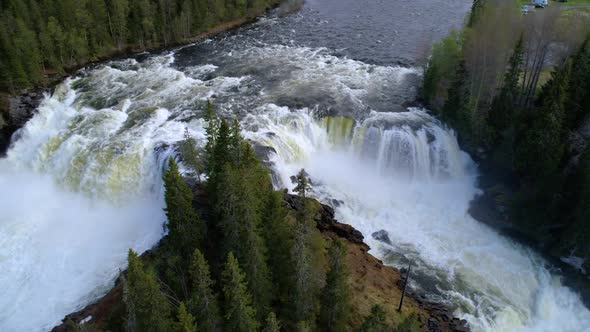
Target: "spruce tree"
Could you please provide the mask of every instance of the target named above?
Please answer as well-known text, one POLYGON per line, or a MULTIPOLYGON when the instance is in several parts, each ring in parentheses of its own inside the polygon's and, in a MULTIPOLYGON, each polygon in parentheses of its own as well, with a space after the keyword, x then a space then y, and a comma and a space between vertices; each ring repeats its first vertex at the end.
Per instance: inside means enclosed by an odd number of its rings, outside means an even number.
POLYGON ((574 130, 579 124, 590 112, 590 35, 584 41, 572 59, 572 68, 568 91, 568 99, 566 104, 568 127, 574 130))
POLYGON ((187 128, 185 127, 184 140, 180 142, 179 147, 183 162, 190 168, 195 172, 198 181, 200 182, 200 174, 202 170, 202 164, 198 146, 196 141, 191 135, 187 128))
POLYGON ((177 316, 178 321, 176 324, 176 332, 197 332, 197 325, 194 318, 187 310, 185 305, 182 301, 178 310, 178 318, 177 316))
POLYGON ((345 263, 346 249, 345 244, 341 241, 337 239, 332 242, 328 254, 329 266, 329 270, 326 277, 326 285, 322 291, 320 321, 321 319, 321 327, 326 331, 341 331, 345 329, 347 325, 349 316, 350 302, 348 280, 348 274, 345 263))
POLYGON ((281 327, 280 323, 273 312, 270 312, 266 320, 266 324, 263 330, 261 331, 266 332, 280 332, 281 327))
POLYGON ((360 328, 359 332, 379 332, 386 331, 387 327, 386 320, 386 313, 380 305, 374 305, 371 310, 371 314, 367 317, 360 328))
POLYGON ((197 248, 195 251, 190 262, 189 273, 191 284, 191 296, 189 306, 191 312, 195 318, 200 331, 209 332, 219 331, 221 326, 220 320, 220 316, 217 298, 212 289, 214 282, 211 278, 209 268, 204 256, 197 248))
POLYGON ((269 189, 263 211, 263 225, 264 235, 268 248, 272 248, 269 252, 268 259, 270 270, 272 271, 273 283, 275 286, 275 297, 278 302, 280 308, 279 315, 283 315, 289 300, 288 296, 289 292, 292 288, 291 277, 293 274, 293 263, 291 257, 293 242, 294 227, 287 221, 287 211, 284 205, 282 193, 269 189))
POLYGON ((165 209, 168 220, 167 226, 169 230, 169 236, 172 247, 184 258, 190 257, 196 247, 198 247, 204 232, 202 223, 192 204, 193 196, 191 190, 185 182, 180 173, 174 158, 169 158, 169 167, 164 176, 166 209, 165 209))
POLYGON ((456 130, 459 135, 459 140, 464 142, 473 143, 472 124, 469 93, 467 90, 467 80, 468 76, 466 68, 465 61, 461 60, 457 66, 455 77, 448 91, 448 97, 441 111, 442 118, 452 126, 456 130))
POLYGON ((504 131, 513 124, 515 111, 518 106, 518 101, 520 94, 520 87, 519 82, 522 71, 522 65, 524 49, 524 38, 522 33, 509 60, 509 66, 504 78, 503 84, 499 94, 494 99, 489 114, 488 121, 490 125, 494 130, 493 134, 495 143, 498 143, 501 138, 504 131))
POLYGON ((125 286, 125 301, 128 311, 128 331, 166 332, 169 331, 172 325, 171 318, 171 308, 166 297, 162 292, 154 274, 145 270, 143 263, 139 257, 131 248, 128 255, 128 268, 125 286))
POLYGON ((565 67, 554 72, 551 80, 545 84, 540 97, 540 106, 529 114, 531 126, 524 131, 522 138, 517 141, 516 152, 516 169, 524 174, 535 179, 555 173, 561 163, 565 150, 564 139, 566 132, 564 127, 565 121, 565 105, 567 98, 567 92, 571 70, 571 65, 569 62, 565 67))
POLYGON ((248 283, 256 308, 260 315, 266 314, 271 299, 270 273, 267 263, 267 248, 261 233, 261 220, 260 205, 257 201, 259 186, 252 185, 251 178, 248 170, 234 168, 228 162, 220 179, 217 195, 225 198, 217 203, 216 209, 219 220, 219 226, 223 235, 223 252, 235 252, 248 278, 248 283))
POLYGON ((242 147, 242 142, 243 140, 241 134, 241 129, 239 121, 234 118, 231 130, 230 139, 230 149, 232 157, 232 162, 236 165, 240 165, 241 161, 242 147))
POLYGON ((229 331, 242 332, 252 332, 257 330, 259 325, 256 319, 256 311, 252 306, 252 302, 251 297, 247 290, 245 276, 242 272, 239 266, 238 261, 230 251, 222 274, 225 315, 225 329, 229 331))
POLYGON ((206 138, 207 142, 204 150, 206 155, 205 171, 209 174, 215 169, 214 159, 215 153, 215 142, 217 138, 219 127, 219 121, 216 113, 211 102, 208 99, 207 103, 204 118, 207 122, 206 133, 206 138))

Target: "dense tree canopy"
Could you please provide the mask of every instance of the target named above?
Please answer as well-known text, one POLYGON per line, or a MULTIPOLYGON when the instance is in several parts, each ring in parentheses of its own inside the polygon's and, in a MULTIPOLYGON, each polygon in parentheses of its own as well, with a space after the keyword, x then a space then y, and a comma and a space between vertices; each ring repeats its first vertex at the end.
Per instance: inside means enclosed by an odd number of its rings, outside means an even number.
POLYGON ((66 69, 127 49, 142 50, 153 47, 167 46, 184 42, 217 24, 241 17, 257 15, 270 6, 276 4, 278 0, 238 0, 234 1, 214 0, 9 0, 0 2, 0 89, 14 91, 43 83, 45 73, 62 72, 66 69))
MULTIPOLYGON (((434 48, 424 79, 423 96, 428 105, 447 123, 456 130, 462 147, 478 156, 483 167, 495 176, 500 185, 495 186, 494 193, 506 218, 512 219, 521 231, 558 255, 568 255, 575 251, 586 258, 590 257, 590 244, 580 239, 588 237, 588 228, 581 219, 589 205, 587 163, 590 148, 586 129, 590 120, 590 53, 588 21, 578 24, 588 32, 559 35, 559 25, 566 21, 559 18, 563 11, 546 9, 529 15, 515 17, 513 8, 506 8, 498 2, 476 0, 470 21, 461 34, 453 33, 434 48), (551 45, 563 45, 562 52, 555 52, 549 60, 551 45)), ((569 32, 578 29, 574 20, 566 22, 569 32)))

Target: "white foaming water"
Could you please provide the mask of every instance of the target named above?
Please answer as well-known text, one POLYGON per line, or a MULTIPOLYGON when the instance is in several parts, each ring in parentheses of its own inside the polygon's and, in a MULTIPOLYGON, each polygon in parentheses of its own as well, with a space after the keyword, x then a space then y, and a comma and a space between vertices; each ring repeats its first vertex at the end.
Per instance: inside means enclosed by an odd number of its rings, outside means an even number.
POLYGON ((182 139, 185 127, 203 144, 203 121, 198 118, 204 100, 213 97, 223 115, 240 114, 245 136, 263 145, 272 146, 277 152, 271 157, 278 177, 277 185, 291 187, 289 177, 304 166, 312 176, 316 197, 325 202, 341 202, 336 211, 340 220, 351 224, 363 232, 376 255, 388 260, 383 245, 370 238, 371 232, 386 229, 393 243, 392 250, 418 262, 415 272, 434 281, 440 297, 461 305, 455 315, 467 319, 475 331, 582 331, 590 327, 590 314, 573 292, 560 284, 559 278, 549 273, 539 257, 472 219, 467 213, 468 203, 477 192, 475 185, 476 167, 469 157, 460 150, 453 135, 421 109, 402 113, 368 112, 371 107, 392 102, 387 97, 409 75, 416 75, 418 70, 375 66, 329 55, 325 50, 267 45, 217 54, 222 63, 174 68, 175 54, 152 57, 145 61, 126 60, 99 67, 61 85, 41 106, 38 114, 24 127, 6 159, 0 161, 0 188, 2 192, 0 230, 0 331, 43 331, 51 328, 65 315, 80 308, 105 292, 120 268, 124 268, 127 248, 143 251, 156 243, 163 233, 161 167, 170 152, 166 147, 182 139), (311 107, 297 110, 274 105, 282 100, 311 107), (354 120, 338 116, 321 118, 317 114, 353 115, 354 120))
POLYGON ((454 136, 423 111, 414 109, 406 113, 373 113, 365 120, 353 127, 343 118, 317 122, 307 109, 295 112, 268 104, 260 115, 253 115, 245 121, 245 131, 249 123, 258 122, 265 129, 246 133, 252 139, 274 147, 278 151, 273 161, 284 186, 292 187, 289 177, 304 167, 311 176, 316 196, 324 202, 340 202, 336 208, 337 218, 351 224, 362 232, 376 255, 383 256, 385 245, 371 238, 370 233, 386 229, 393 244, 392 250, 400 252, 417 264, 416 273, 434 278, 441 297, 459 305, 454 315, 467 320, 473 331, 590 331, 590 314, 576 294, 561 284, 559 277, 550 274, 540 257, 471 218, 467 213, 469 202, 477 192, 475 185, 476 167, 469 157, 460 150, 454 136))

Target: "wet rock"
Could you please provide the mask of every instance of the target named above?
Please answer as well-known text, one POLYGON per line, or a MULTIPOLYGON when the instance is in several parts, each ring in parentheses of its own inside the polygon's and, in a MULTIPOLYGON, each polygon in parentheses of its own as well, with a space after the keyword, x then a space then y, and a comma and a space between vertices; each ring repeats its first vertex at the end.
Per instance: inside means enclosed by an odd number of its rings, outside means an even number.
POLYGON ((392 243, 386 230, 381 230, 373 233, 372 232, 372 236, 374 239, 389 245, 392 245, 392 243))
POLYGON ((43 93, 47 91, 44 89, 39 89, 8 99, 8 108, 2 116, 6 125, 0 128, 0 154, 4 154, 8 148, 11 141, 11 138, 16 131, 24 126, 24 125, 35 113, 43 98, 43 93))
MULTIPOLYGON (((368 251, 369 247, 364 242, 364 238, 361 232, 352 227, 351 225, 339 223, 334 217, 334 209, 328 205, 320 204, 319 210, 314 217, 318 229, 323 232, 332 232, 340 237, 344 238, 353 243, 361 245, 368 251)), ((287 194, 285 198, 286 201, 291 208, 295 210, 299 210, 303 207, 302 200, 299 196, 287 194)))

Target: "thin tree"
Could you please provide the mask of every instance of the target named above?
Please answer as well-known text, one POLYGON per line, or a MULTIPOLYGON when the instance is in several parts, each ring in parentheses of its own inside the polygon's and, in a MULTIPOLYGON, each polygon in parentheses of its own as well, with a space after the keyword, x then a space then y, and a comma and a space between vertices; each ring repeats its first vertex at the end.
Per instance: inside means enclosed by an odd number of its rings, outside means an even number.
POLYGON ((350 308, 350 292, 348 284, 348 274, 345 261, 346 251, 345 245, 342 241, 335 239, 329 249, 328 254, 329 270, 326 277, 326 285, 322 291, 320 317, 321 327, 326 331, 343 331, 346 327, 348 323, 350 308))
POLYGON ((248 292, 245 277, 240 268, 237 260, 234 255, 230 252, 227 259, 224 270, 222 274, 225 314, 225 329, 229 331, 244 332, 250 332, 258 330, 259 324, 256 320, 256 311, 252 306, 251 296, 248 292))
POLYGON ((189 304, 190 311, 195 317, 200 330, 206 332, 212 332, 219 331, 221 327, 221 320, 217 298, 213 291, 214 281, 211 279, 209 267, 202 253, 197 249, 195 249, 190 264, 189 273, 191 284, 191 294, 189 304))

